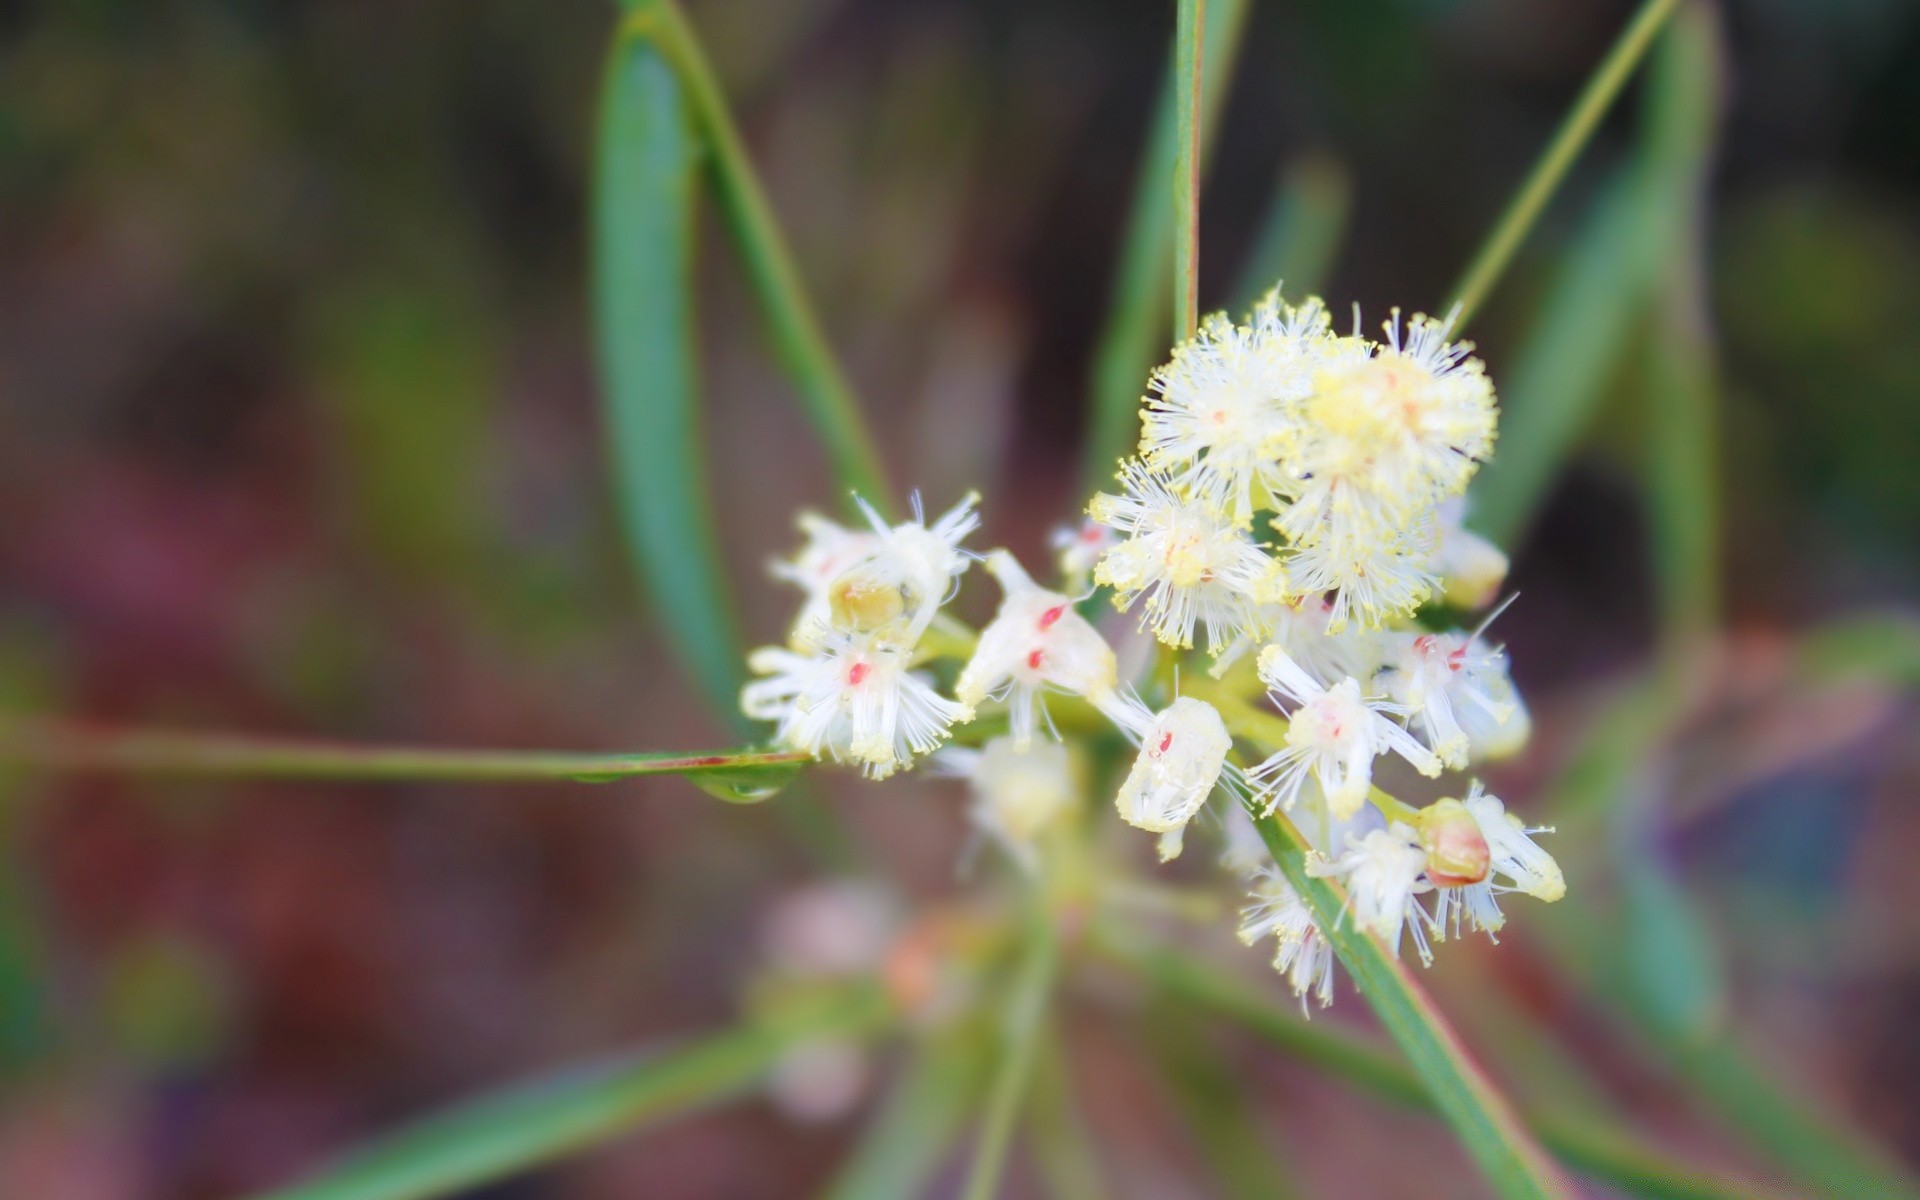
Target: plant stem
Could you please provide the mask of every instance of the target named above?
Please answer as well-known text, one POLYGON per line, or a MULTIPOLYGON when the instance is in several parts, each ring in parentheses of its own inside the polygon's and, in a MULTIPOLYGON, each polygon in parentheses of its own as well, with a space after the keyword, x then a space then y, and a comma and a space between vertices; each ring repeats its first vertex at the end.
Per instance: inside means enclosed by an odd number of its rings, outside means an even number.
POLYGON ((53 770, 214 777, 289 778, 346 781, 432 781, 493 782, 600 781, 640 775, 742 772, 768 768, 790 770, 808 759, 801 752, 748 750, 701 754, 623 754, 374 747, 321 741, 102 728, 40 719, 0 719, 0 763, 53 770))
POLYGON ((716 197, 770 330, 777 356, 797 384, 806 413, 825 443, 839 482, 884 513, 894 508, 875 444, 805 292, 782 233, 697 36, 673 0, 646 0, 627 17, 622 35, 650 38, 673 65, 686 89, 701 130, 710 148, 716 197))
POLYGON ((1675 9, 1679 0, 1646 0, 1589 80, 1549 144, 1464 273, 1447 308, 1457 312, 1454 331, 1464 328, 1505 270, 1552 195, 1645 54, 1656 33, 1675 9))
POLYGON ((1198 320, 1198 230, 1201 145, 1201 92, 1202 86, 1205 0, 1178 0, 1176 12, 1175 62, 1175 119, 1176 157, 1173 184, 1174 232, 1174 278, 1173 282, 1174 342, 1183 341, 1194 334, 1198 320))
POLYGON ((1026 947, 1007 995, 1001 1051, 990 1088, 962 1200, 994 1200, 1003 1173, 1016 1117, 1025 1097, 1058 965, 1058 937, 1050 914, 1035 896, 1028 922, 1026 947))

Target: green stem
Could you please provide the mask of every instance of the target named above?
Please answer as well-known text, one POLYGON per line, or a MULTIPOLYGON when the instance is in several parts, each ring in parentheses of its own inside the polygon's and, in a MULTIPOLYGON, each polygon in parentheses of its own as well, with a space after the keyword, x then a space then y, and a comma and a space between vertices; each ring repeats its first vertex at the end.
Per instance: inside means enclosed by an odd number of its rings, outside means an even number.
MULTIPOLYGON (((1267 994, 1190 953, 1169 948, 1140 946, 1103 928, 1092 943, 1098 953, 1144 975, 1169 998, 1233 1021, 1293 1058, 1338 1077, 1373 1096, 1413 1108, 1435 1111, 1435 1100, 1417 1076, 1385 1049, 1358 1036, 1284 1012, 1267 994)), ((1640 1145, 1618 1131, 1590 1120, 1538 1113, 1529 1122, 1543 1143, 1567 1164, 1601 1181, 1635 1195, 1668 1200, 1755 1200, 1784 1194, 1681 1161, 1640 1145)))
POLYGON ((306 1182, 275 1192, 261 1200, 417 1200, 462 1194, 650 1124, 695 1111, 750 1088, 784 1052, 813 1038, 859 1036, 881 1027, 891 1014, 884 994, 875 986, 830 996, 762 1024, 673 1051, 590 1067, 512 1087, 430 1118, 348 1155, 306 1182))
POLYGON ((840 483, 885 513, 893 504, 875 444, 805 292, 783 236, 699 40, 673 0, 647 0, 626 19, 622 36, 650 38, 661 50, 683 82, 712 155, 713 180, 721 211, 766 319, 777 356, 797 384, 806 413, 824 442, 840 483))
POLYGON ((1035 898, 1035 911, 1030 915, 1026 948, 1008 993, 1000 1056, 993 1076, 962 1200, 994 1200, 1009 1151, 1015 1120, 1026 1094, 1058 966, 1059 941, 1051 917, 1035 898))
POLYGON ((1203 70, 1204 19, 1206 0, 1178 0, 1176 11, 1175 66, 1175 135, 1176 153, 1173 186, 1174 231, 1173 336, 1176 343, 1193 336, 1198 324, 1198 235, 1201 120, 1200 111, 1203 70))
POLYGON ((1579 154, 1645 54, 1656 33, 1675 9, 1679 0, 1646 0, 1593 74, 1556 133, 1465 272, 1447 308, 1457 311, 1455 331, 1465 327, 1503 272, 1579 154))
POLYGON ((0 763, 52 770, 216 777, 292 778, 341 781, 420 781, 497 782, 598 781, 643 775, 744 773, 760 770, 789 772, 808 759, 801 752, 748 750, 701 754, 623 754, 374 747, 320 741, 102 728, 40 719, 0 720, 0 763))

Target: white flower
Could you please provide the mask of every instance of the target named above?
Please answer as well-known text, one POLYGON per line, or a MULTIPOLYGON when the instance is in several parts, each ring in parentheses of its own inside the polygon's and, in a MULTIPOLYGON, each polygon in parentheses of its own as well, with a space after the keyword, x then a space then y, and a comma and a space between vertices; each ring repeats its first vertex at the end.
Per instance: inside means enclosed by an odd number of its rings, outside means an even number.
POLYGON ((1111 695, 1118 679, 1115 653, 1090 623, 1075 610, 1070 597, 1038 587, 1008 551, 996 550, 987 557, 986 566, 1001 584, 1005 594, 994 620, 981 632, 974 655, 956 682, 956 698, 965 705, 976 706, 991 696, 1008 698, 1011 730, 1017 745, 1030 742, 1035 724, 1035 698, 1045 687, 1102 700, 1111 695))
MULTIPOLYGON (((1300 407, 1295 436, 1282 455, 1290 478, 1308 483, 1298 503, 1332 521, 1359 515, 1395 528, 1411 515, 1463 490, 1477 464, 1491 450, 1495 421, 1494 394, 1478 360, 1468 357, 1469 345, 1447 343, 1448 323, 1417 315, 1402 329, 1398 309, 1386 326, 1387 339, 1373 355, 1331 355, 1316 373, 1311 391, 1300 407)), ((1309 518, 1303 513, 1288 513, 1284 521, 1291 533, 1309 518)))
POLYGON ((1401 711, 1396 704, 1362 696, 1358 682, 1350 677, 1328 687, 1316 680, 1278 646, 1270 646, 1259 655, 1259 671, 1277 703, 1292 703, 1286 745, 1248 773, 1250 778, 1263 785, 1269 813, 1278 805, 1291 811, 1309 775, 1319 782, 1334 818, 1349 818, 1363 806, 1370 787, 1374 757, 1389 750, 1398 753, 1423 774, 1438 775, 1440 761, 1387 715, 1401 711))
POLYGON ((817 653, 802 654, 778 647, 763 647, 749 655, 749 668, 765 677, 745 686, 741 704, 748 717, 778 722, 778 741, 816 756, 860 762, 869 778, 882 779, 940 745, 952 723, 970 717, 968 706, 942 698, 925 679, 907 669, 910 652, 876 634, 826 634, 817 653))
MULTIPOLYGON (((1232 741, 1217 710, 1207 703, 1183 696, 1155 716, 1141 734, 1141 749, 1115 800, 1121 817, 1136 828, 1165 835, 1178 833, 1204 804, 1221 775, 1232 741)), ((1177 852, 1178 839, 1161 847, 1177 852)))
POLYGON ((803 511, 795 522, 808 540, 792 560, 776 560, 768 566, 774 577, 796 584, 806 595, 793 627, 793 639, 797 649, 810 649, 831 622, 829 586, 842 571, 878 548, 881 538, 874 532, 850 529, 815 513, 803 511))
POLYGON ((1533 842, 1531 835, 1551 830, 1540 827, 1525 827, 1496 797, 1486 793, 1476 780, 1462 803, 1474 820, 1488 849, 1488 877, 1477 883, 1439 889, 1436 921, 1457 933, 1462 922, 1494 935, 1506 922, 1496 897, 1502 894, 1520 892, 1551 903, 1565 896, 1565 877, 1552 856, 1533 842))
POLYGON ((1348 629, 1335 633, 1331 628, 1335 605, 1323 592, 1277 601, 1259 606, 1230 644, 1220 651, 1208 671, 1213 678, 1222 678, 1241 657, 1254 648, 1276 644, 1319 681, 1330 682, 1349 675, 1369 679, 1377 669, 1375 639, 1371 631, 1348 629))
POLYGON ((1427 857, 1414 831, 1403 822, 1394 822, 1385 830, 1375 830, 1362 836, 1348 835, 1343 853, 1329 861, 1309 861, 1307 868, 1312 875, 1340 879, 1347 891, 1347 909, 1355 926, 1381 937, 1393 954, 1398 955, 1403 932, 1410 928, 1423 965, 1432 962, 1427 931, 1437 928, 1435 920, 1419 903, 1416 896, 1431 887, 1423 878, 1427 857))
POLYGON ((1306 397, 1328 325, 1325 309, 1314 299, 1296 309, 1280 303, 1276 290, 1262 301, 1251 323, 1240 327, 1219 313, 1207 318, 1193 338, 1176 348, 1172 360, 1154 373, 1143 419, 1140 453, 1145 462, 1166 472, 1182 492, 1243 524, 1249 520, 1256 503, 1281 483, 1281 469, 1275 454, 1291 419, 1290 405, 1306 397))
POLYGON ((959 545, 979 525, 977 493, 970 493, 929 527, 925 521, 918 492, 911 498, 915 518, 889 527, 864 499, 859 502, 873 528, 876 545, 830 580, 828 597, 833 627, 849 633, 883 629, 899 642, 911 646, 955 588, 955 579, 966 570, 972 558, 959 545))
POLYGON ((1124 495, 1098 494, 1088 509, 1093 518, 1122 532, 1127 538, 1106 551, 1095 568, 1095 582, 1114 588, 1116 605, 1125 610, 1138 595, 1146 594, 1145 613, 1160 641, 1178 647, 1191 647, 1196 624, 1205 624, 1210 647, 1222 646, 1272 588, 1273 563, 1249 536, 1203 503, 1182 499, 1165 480, 1136 461, 1121 468, 1124 495))
POLYGON ((1022 749, 1010 736, 991 739, 977 750, 954 747, 939 752, 939 764, 970 781, 972 800, 968 813, 971 822, 1005 848, 1022 868, 1031 872, 1037 865, 1036 845, 1041 835, 1071 809, 1079 796, 1079 785, 1069 747, 1060 743, 1042 743, 1022 749))
POLYGON ((1376 680, 1407 714, 1408 728, 1451 768, 1465 767, 1475 746, 1516 749, 1530 727, 1509 676, 1506 656, 1502 648, 1489 646, 1474 634, 1386 634, 1388 652, 1376 680))
POLYGON ((1329 1006, 1333 998, 1334 956, 1331 947, 1302 897, 1271 864, 1260 867, 1252 883, 1251 902, 1242 909, 1238 935, 1243 944, 1250 946, 1271 935, 1277 942, 1272 966, 1286 978, 1305 1009, 1309 992, 1315 995, 1322 1007, 1329 1006))
POLYGON ((1439 579, 1442 592, 1448 603, 1467 610, 1479 610, 1492 602, 1505 580, 1509 569, 1509 558, 1493 543, 1464 527, 1466 508, 1465 497, 1455 496, 1441 503, 1436 510, 1437 539, 1426 571, 1439 579))
POLYGON ((1057 565, 1068 586, 1076 590, 1086 581, 1100 556, 1119 539, 1113 530, 1090 518, 1085 518, 1076 526, 1063 526, 1055 530, 1049 542, 1057 554, 1057 565))
POLYGON ((1431 594, 1435 582, 1430 570, 1432 535, 1430 522, 1418 519, 1400 530, 1381 526, 1358 530, 1337 529, 1310 542, 1299 542, 1282 552, 1288 596, 1312 596, 1332 592, 1327 627, 1330 632, 1340 632, 1356 617, 1365 628, 1376 628, 1396 618, 1408 616, 1431 594))

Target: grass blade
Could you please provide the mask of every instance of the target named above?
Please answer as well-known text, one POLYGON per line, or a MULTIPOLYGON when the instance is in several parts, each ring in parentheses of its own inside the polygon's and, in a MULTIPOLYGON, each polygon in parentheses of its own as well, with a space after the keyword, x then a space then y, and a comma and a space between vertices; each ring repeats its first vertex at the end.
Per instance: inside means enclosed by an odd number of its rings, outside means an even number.
POLYGON ((1028 1089, 1058 967, 1059 939, 1048 913, 1039 910, 1030 915, 1026 946, 1006 998, 999 1057, 995 1066, 962 1200, 992 1200, 997 1195, 1012 1138, 1015 1121, 1028 1089))
MULTIPOLYGON (((1312 1022, 1286 1010, 1267 993, 1189 953, 1174 948, 1138 945, 1137 939, 1101 931, 1095 940, 1099 952, 1145 975, 1166 998, 1235 1023, 1295 1059, 1322 1070, 1375 1097, 1412 1108, 1434 1111, 1435 1102, 1421 1080, 1387 1049, 1324 1022, 1312 1022)), ((1756 1200, 1785 1195, 1758 1184, 1673 1159, 1595 1121, 1537 1113, 1529 1120, 1541 1143, 1572 1168, 1629 1194, 1657 1200, 1756 1200)))
POLYGON ((823 1200, 894 1200, 922 1194, 958 1137, 967 1112, 978 1095, 981 1073, 977 1046, 969 1039, 956 1038, 918 1052, 882 1102, 877 1116, 870 1121, 851 1156, 822 1195, 823 1200))
POLYGON ((1549 144, 1468 267, 1447 308, 1459 310, 1457 326, 1464 327, 1490 291, 1644 55, 1660 28, 1675 9, 1679 0, 1646 0, 1589 80, 1549 144))
POLYGON ((1199 213, 1202 62, 1206 0, 1177 0, 1174 73, 1175 120, 1175 160, 1173 176, 1174 242, 1173 299, 1173 341, 1180 342, 1193 335, 1198 323, 1198 219, 1199 213))
POLYGON ((1066 1055, 1061 1030, 1055 1027, 1044 1032, 1038 1047, 1027 1122, 1028 1139, 1039 1175, 1051 1200, 1101 1200, 1110 1194, 1101 1173, 1098 1155, 1074 1095, 1071 1067, 1066 1055))
POLYGON ((647 42, 622 37, 612 50, 603 88, 593 206, 593 294, 603 410, 620 510, 630 548, 671 649, 715 711, 738 726, 737 697, 743 674, 743 644, 722 570, 709 497, 695 361, 692 286, 696 181, 699 156, 682 86, 668 62, 647 42))
POLYGON ((1351 180, 1337 160, 1324 155, 1307 155, 1290 164, 1280 182, 1258 238, 1245 263, 1235 294, 1234 311, 1247 309, 1278 282, 1285 285, 1287 295, 1295 298, 1317 292, 1323 285, 1342 243, 1351 203, 1351 180))
POLYGON ((1300 1193, 1271 1148, 1272 1133, 1261 1128, 1236 1075, 1208 1041, 1200 1012, 1191 1007, 1168 1003, 1155 1006, 1147 1018, 1152 1031, 1147 1040, 1160 1066, 1160 1071, 1185 1117, 1184 1123, 1197 1144, 1209 1169, 1216 1194, 1231 1200, 1288 1200, 1300 1193))
MULTIPOLYGON (((1137 437, 1137 409, 1149 372, 1167 348, 1163 335, 1172 259, 1174 212, 1168 201, 1167 186, 1176 169, 1176 77, 1170 72, 1156 104, 1135 185, 1114 279, 1107 317, 1094 353, 1083 491, 1092 492, 1110 482, 1116 461, 1128 452, 1137 437)), ((1202 36, 1200 127, 1203 155, 1218 124, 1215 118, 1229 90, 1247 11, 1247 0, 1208 0, 1202 36)))
POLYGON ((750 1089, 784 1051, 811 1038, 863 1033, 883 1023, 889 1008, 877 988, 823 999, 781 1019, 678 1049, 580 1069, 505 1090, 428 1119, 347 1156, 311 1180, 271 1194, 261 1200, 414 1200, 451 1195, 521 1172, 648 1125, 694 1112, 750 1089))
POLYGON ((1557 1165, 1541 1149, 1507 1101, 1473 1059, 1422 988, 1375 937, 1344 922, 1345 895, 1329 881, 1306 873, 1307 842, 1292 824, 1280 815, 1259 817, 1256 805, 1248 804, 1262 838, 1282 873, 1307 903, 1344 966, 1386 1030, 1405 1055, 1441 1113, 1499 1195, 1508 1198, 1570 1196, 1572 1192, 1557 1165))
POLYGON ((47 770, 215 778, 299 779, 344 782, 446 782, 507 783, 567 781, 600 782, 645 775, 681 775, 723 799, 747 803, 768 798, 795 775, 808 758, 801 752, 748 750, 701 753, 618 754, 379 747, 319 741, 108 728, 38 719, 0 719, 0 763, 47 770))
POLYGON ((669 59, 685 90, 695 121, 710 152, 709 169, 722 216, 758 300, 778 359, 797 386, 805 412, 824 443, 840 486, 864 497, 884 513, 892 499, 876 448, 853 394, 808 299, 779 226, 697 36, 673 0, 646 0, 634 6, 623 27, 624 36, 650 41, 669 59))

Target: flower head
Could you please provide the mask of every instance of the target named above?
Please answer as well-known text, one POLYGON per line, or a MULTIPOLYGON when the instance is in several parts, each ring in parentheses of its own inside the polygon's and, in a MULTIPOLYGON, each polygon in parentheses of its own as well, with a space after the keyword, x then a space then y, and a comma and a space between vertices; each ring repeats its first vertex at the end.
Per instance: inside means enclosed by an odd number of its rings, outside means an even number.
POLYGON ((1183 498, 1165 478, 1134 461, 1122 468, 1123 495, 1097 494, 1088 510, 1094 519, 1121 532, 1126 538, 1107 550, 1095 568, 1094 581, 1114 589, 1116 604, 1123 609, 1144 593, 1146 617, 1162 643, 1190 648, 1196 624, 1206 626, 1210 646, 1221 647, 1272 589, 1273 563, 1250 537, 1203 502, 1183 498))
POLYGON ((981 632, 975 653, 956 683, 956 699, 969 706, 976 706, 989 697, 1008 697, 1014 740, 1023 747, 1030 740, 1036 722, 1035 699, 1046 688, 1102 699, 1112 693, 1117 681, 1116 655, 1090 623, 1076 611, 1070 597, 1038 587, 1008 551, 996 550, 987 556, 986 567, 1001 584, 1005 595, 993 621, 981 632))
POLYGON ((1532 835, 1550 830, 1525 826, 1476 781, 1464 800, 1440 802, 1459 806, 1470 816, 1487 849, 1487 870, 1482 879, 1457 886, 1440 886, 1436 921, 1457 933, 1462 923, 1494 935, 1506 923, 1497 896, 1514 892, 1531 895, 1546 902, 1555 902, 1565 895, 1565 878, 1554 858, 1532 840, 1532 835))
POLYGON ((750 718, 776 721, 779 742, 819 757, 859 762, 870 778, 883 779, 939 746, 953 722, 970 717, 968 706, 942 698, 925 678, 908 670, 909 651, 875 634, 834 633, 824 635, 816 653, 803 654, 779 647, 763 647, 749 655, 749 668, 767 677, 753 681, 742 690, 742 708, 750 718))
POLYGON ((1427 933, 1436 927, 1434 919, 1415 898, 1431 888, 1424 878, 1427 857, 1414 830, 1403 822, 1394 822, 1385 829, 1377 829, 1362 836, 1348 835, 1344 851, 1329 861, 1309 861, 1308 870, 1312 875, 1340 879, 1348 890, 1348 911, 1355 926, 1378 935, 1397 956, 1404 930, 1410 929, 1423 964, 1432 961, 1427 933))
POLYGON ((868 552, 842 569, 827 585, 831 625, 845 632, 883 630, 895 640, 911 646, 952 592, 957 578, 973 560, 960 544, 979 524, 977 493, 970 493, 929 527, 925 520, 919 495, 913 494, 914 519, 890 526, 863 499, 859 502, 872 527, 874 542, 868 552))
POLYGON ((1221 775, 1232 741, 1216 708, 1202 701, 1182 696, 1154 717, 1141 734, 1141 749, 1115 800, 1121 817, 1136 828, 1163 834, 1178 833, 1204 804, 1221 775))
POLYGON ((1242 908, 1238 936, 1249 947, 1270 936, 1277 942, 1272 966, 1289 981, 1305 1012, 1309 993, 1314 994, 1323 1008, 1330 1005, 1333 996, 1334 958, 1330 944, 1301 896, 1270 863, 1259 868, 1253 879, 1249 903, 1242 908))
POLYGON ((1259 673, 1277 701, 1292 704, 1285 746, 1249 772, 1249 777, 1264 786, 1268 811, 1277 806, 1292 809, 1309 777, 1319 782, 1334 818, 1351 817, 1364 803, 1371 784, 1373 759, 1383 752, 1395 751, 1424 774, 1438 775, 1440 761, 1387 715, 1400 710, 1389 702, 1363 696, 1357 681, 1349 677, 1329 686, 1319 683, 1278 646, 1270 646, 1259 656, 1259 673))
POLYGON ((792 636, 796 649, 808 650, 831 623, 830 585, 843 570, 872 553, 880 544, 880 536, 868 530, 850 529, 813 512, 802 512, 796 522, 807 541, 793 559, 773 561, 768 568, 775 577, 792 583, 804 591, 806 597, 794 624, 792 636))
POLYGON ((1481 610, 1492 602, 1505 580, 1509 569, 1508 557, 1489 540, 1465 528, 1466 503, 1463 496, 1455 496, 1441 503, 1435 510, 1436 536, 1433 554, 1427 566, 1428 572, 1439 580, 1442 593, 1447 602, 1465 610, 1481 610))
POLYGON ((1451 633, 1405 633, 1390 635, 1384 663, 1376 679, 1407 715, 1409 729, 1451 768, 1465 767, 1475 746, 1516 749, 1530 727, 1509 676, 1506 656, 1502 648, 1488 646, 1477 634, 1451 633))
POLYGON ((1011 736, 991 739, 977 750, 952 748, 940 751, 939 764, 971 781, 972 802, 967 813, 971 821, 1006 850, 1025 870, 1032 871, 1037 866, 1037 844, 1041 835, 1071 810, 1079 794, 1078 780, 1068 746, 1050 742, 1022 747, 1011 736))

